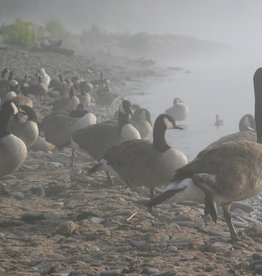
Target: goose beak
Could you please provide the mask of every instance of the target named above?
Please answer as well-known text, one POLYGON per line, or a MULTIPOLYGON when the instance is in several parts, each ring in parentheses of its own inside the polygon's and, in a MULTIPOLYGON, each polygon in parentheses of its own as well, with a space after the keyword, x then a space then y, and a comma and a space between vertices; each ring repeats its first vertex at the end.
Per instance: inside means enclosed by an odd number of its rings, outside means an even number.
POLYGON ((174 129, 178 129, 183 130, 185 129, 181 127, 176 125, 174 128, 174 129))

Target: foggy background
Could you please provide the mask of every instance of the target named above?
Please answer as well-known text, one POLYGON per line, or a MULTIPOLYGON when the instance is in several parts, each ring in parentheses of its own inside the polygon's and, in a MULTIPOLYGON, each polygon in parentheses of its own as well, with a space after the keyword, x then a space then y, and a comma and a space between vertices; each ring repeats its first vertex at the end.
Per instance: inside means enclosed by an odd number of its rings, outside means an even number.
POLYGON ((18 17, 25 20, 30 20, 34 22, 42 24, 49 19, 60 19, 70 31, 79 32, 90 27, 94 23, 104 28, 108 31, 128 31, 132 32, 145 31, 155 34, 174 34, 187 35, 209 40, 225 43, 239 48, 250 49, 259 49, 261 46, 261 32, 262 20, 261 15, 262 5, 262 1, 256 0, 249 1, 245 0, 163 0, 71 0, 0 0, 0 24, 13 22, 18 17))

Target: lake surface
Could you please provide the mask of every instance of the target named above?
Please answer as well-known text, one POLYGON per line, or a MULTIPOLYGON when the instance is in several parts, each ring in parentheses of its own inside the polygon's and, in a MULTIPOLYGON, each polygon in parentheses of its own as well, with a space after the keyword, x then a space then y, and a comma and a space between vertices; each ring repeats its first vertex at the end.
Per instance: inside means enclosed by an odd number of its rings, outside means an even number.
MULTIPOLYGON (((153 123, 157 116, 171 106, 174 98, 177 97, 181 98, 190 109, 190 113, 187 119, 176 124, 183 126, 185 130, 171 130, 167 131, 166 136, 167 142, 172 146, 184 152, 191 161, 198 152, 212 142, 225 135, 238 131, 238 124, 240 119, 244 114, 249 113, 254 114, 254 104, 253 75, 256 69, 262 65, 258 60, 243 60, 239 59, 226 60, 213 62, 204 61, 193 65, 183 64, 184 70, 179 71, 175 70, 171 70, 167 77, 163 78, 147 80, 143 87, 145 95, 135 95, 130 97, 130 101, 138 103, 142 106, 147 108, 151 113, 153 123), (216 113, 225 121, 225 125, 218 127, 214 125, 216 113)), ((179 64, 170 64, 175 67, 179 64)))

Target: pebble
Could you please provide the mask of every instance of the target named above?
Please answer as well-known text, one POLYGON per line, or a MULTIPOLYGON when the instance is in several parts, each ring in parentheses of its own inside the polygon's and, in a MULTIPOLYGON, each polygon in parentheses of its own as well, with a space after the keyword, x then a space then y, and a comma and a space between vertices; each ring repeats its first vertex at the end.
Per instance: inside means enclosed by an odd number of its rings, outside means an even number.
POLYGON ((102 222, 104 220, 102 219, 97 217, 93 217, 89 220, 93 223, 98 224, 102 222))
POLYGON ((25 212, 21 217, 21 220, 25 221, 30 223, 42 220, 45 220, 46 218, 44 214, 45 213, 38 212, 29 211, 25 212))
POLYGON ((249 204, 245 202, 241 201, 237 202, 233 202, 232 205, 231 210, 234 210, 236 208, 240 209, 247 213, 250 213, 254 211, 254 208, 249 204))
POLYGON ((11 195, 13 197, 18 200, 23 200, 24 198, 24 194, 22 192, 14 191, 16 192, 12 192, 11 195))
POLYGON ((113 269, 105 271, 100 273, 100 276, 116 276, 120 275, 123 271, 125 269, 121 268, 116 268, 118 269, 113 269))
POLYGON ((248 227, 248 223, 247 223, 240 221, 232 221, 232 224, 237 228, 247 228, 248 227))
POLYGON ((199 222, 185 221, 176 221, 176 224, 180 225, 178 226, 183 226, 193 228, 199 229, 197 228, 202 228, 204 227, 204 223, 203 222, 199 222))
POLYGON ((216 242, 212 244, 211 243, 210 249, 211 251, 215 251, 224 250, 231 249, 233 248, 232 244, 223 242, 216 242))
POLYGON ((165 271, 161 271, 157 273, 152 274, 152 276, 172 276, 176 274, 175 271, 171 270, 167 270, 165 271))
POLYGON ((63 167, 64 165, 62 163, 58 162, 50 162, 50 164, 57 168, 63 167))
POLYGON ((62 221, 64 222, 60 222, 56 229, 56 234, 58 234, 66 236, 70 236, 76 232, 79 228, 79 225, 75 223, 72 221, 62 221))
POLYGON ((230 233, 225 231, 213 230, 207 230, 206 233, 212 236, 230 237, 228 236, 230 236, 230 233))
POLYGON ((173 246, 168 246, 166 250, 169 254, 170 253, 177 252, 178 251, 177 247, 173 246))
POLYGON ((157 273, 160 271, 158 269, 151 267, 145 266, 147 267, 144 267, 141 273, 143 274, 150 275, 155 274, 153 273, 157 273))

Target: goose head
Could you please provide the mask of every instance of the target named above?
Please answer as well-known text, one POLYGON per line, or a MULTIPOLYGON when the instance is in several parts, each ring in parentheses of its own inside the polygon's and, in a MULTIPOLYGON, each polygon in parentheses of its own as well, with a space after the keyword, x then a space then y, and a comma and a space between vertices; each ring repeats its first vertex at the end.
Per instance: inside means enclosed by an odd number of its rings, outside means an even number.
POLYGON ((141 121, 146 121, 150 123, 150 125, 152 125, 150 112, 147 109, 143 108, 138 108, 140 109, 136 109, 134 113, 134 120, 138 122, 141 121))
POLYGON ((175 105, 179 104, 183 102, 180 98, 176 97, 173 101, 173 105, 175 105))
POLYGON ((46 72, 44 68, 41 68, 39 71, 40 75, 44 76, 45 74, 46 76, 46 72))
POLYGON ((133 117, 134 115, 131 108, 131 104, 130 101, 126 100, 123 100, 120 105, 119 108, 119 113, 122 114, 129 115, 129 117, 133 117))
POLYGON ((7 74, 10 73, 10 69, 9 68, 5 68, 2 72, 1 77, 3 78, 7 78, 7 74))
POLYGON ((240 119, 239 124, 239 130, 242 131, 256 131, 255 119, 254 119, 253 115, 249 114, 246 114, 240 119))

